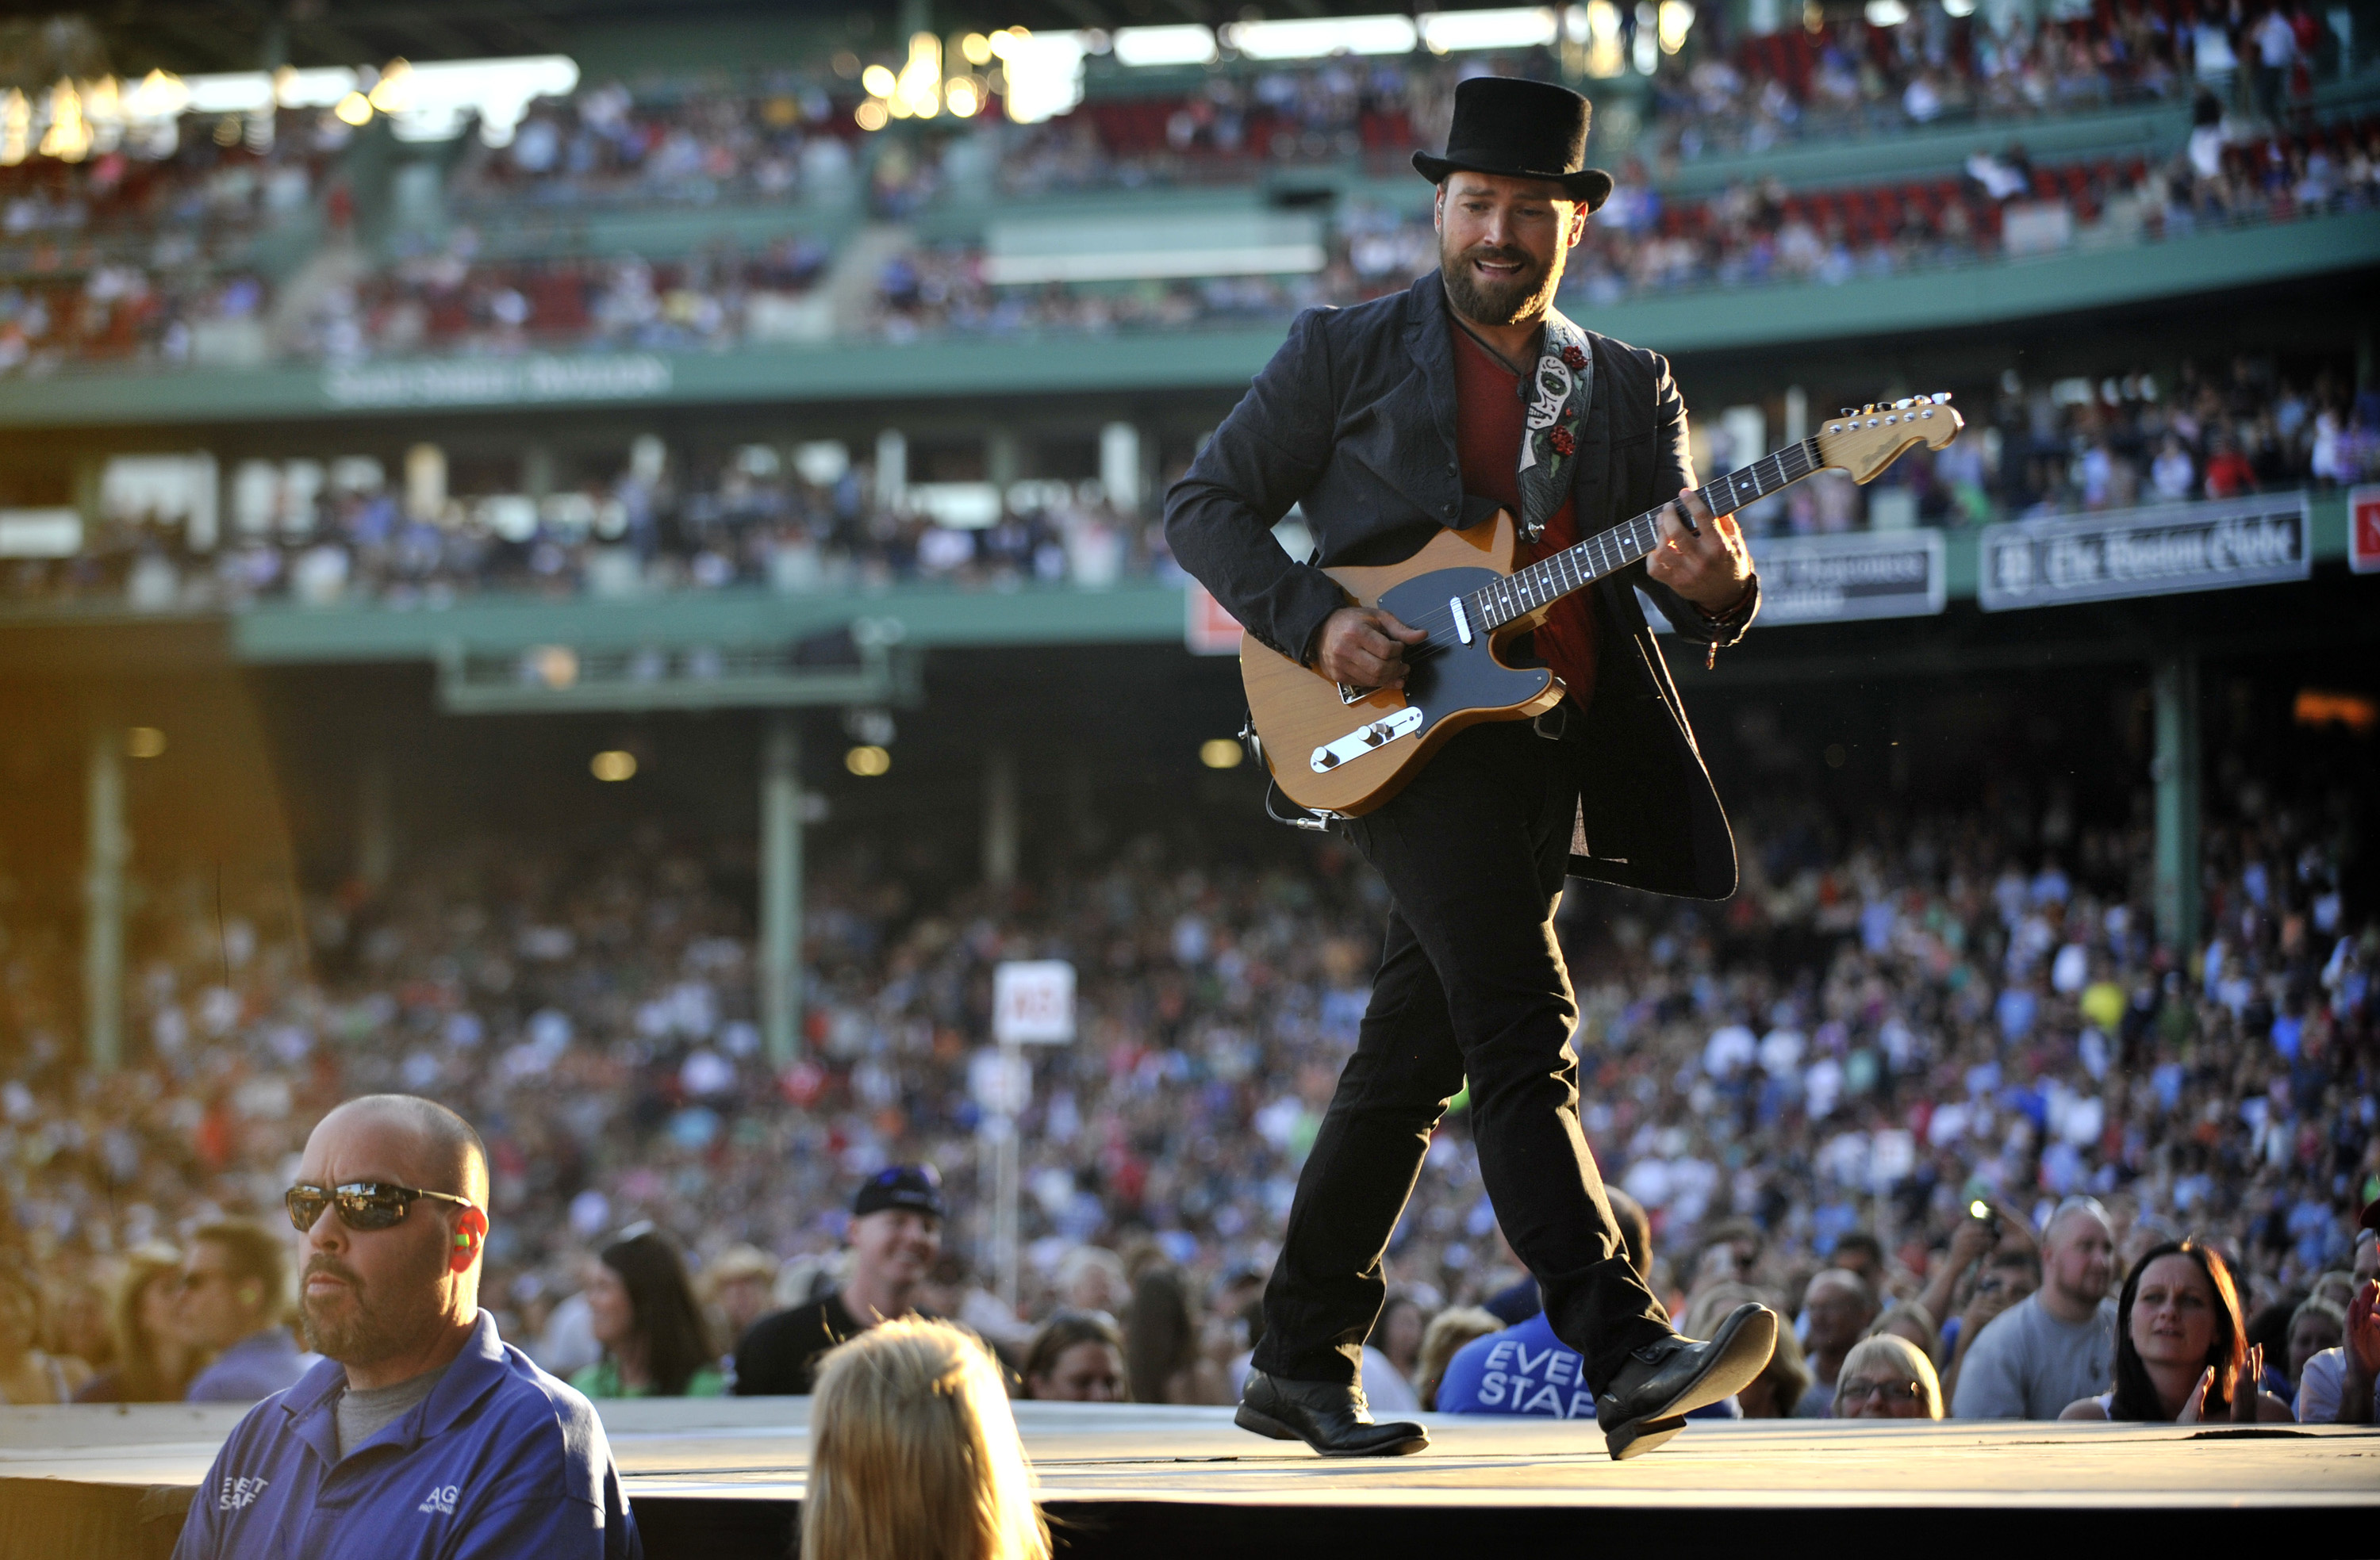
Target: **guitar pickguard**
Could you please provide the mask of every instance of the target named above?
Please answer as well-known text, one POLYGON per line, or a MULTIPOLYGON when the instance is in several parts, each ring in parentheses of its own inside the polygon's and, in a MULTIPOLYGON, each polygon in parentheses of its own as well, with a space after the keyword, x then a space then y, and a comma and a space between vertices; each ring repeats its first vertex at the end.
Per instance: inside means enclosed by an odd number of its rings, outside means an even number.
POLYGON ((1544 668, 1512 668, 1496 659, 1489 635, 1475 635, 1466 645, 1454 633, 1445 607, 1449 599, 1485 587, 1500 576, 1487 569, 1437 570, 1396 586, 1380 596, 1378 605, 1408 624, 1430 623, 1433 653, 1410 664, 1404 689, 1406 702, 1423 708, 1423 739, 1441 720, 1464 711, 1515 710, 1540 698, 1554 683, 1553 672, 1544 668))
POLYGON ((1481 721, 1526 718, 1551 707, 1561 695, 1561 685, 1548 669, 1508 667, 1497 659, 1487 625, 1467 616, 1458 623, 1448 604, 1504 578, 1511 567, 1512 530, 1509 516, 1500 516, 1492 526, 1469 532, 1445 532, 1405 565, 1353 567, 1328 571, 1359 602, 1382 608, 1407 624, 1428 629, 1431 637, 1409 652, 1402 686, 1358 690, 1321 676, 1249 636, 1243 642, 1242 671, 1268 767, 1281 792, 1301 806, 1329 814, 1356 816, 1371 811, 1393 795, 1456 732, 1481 721))

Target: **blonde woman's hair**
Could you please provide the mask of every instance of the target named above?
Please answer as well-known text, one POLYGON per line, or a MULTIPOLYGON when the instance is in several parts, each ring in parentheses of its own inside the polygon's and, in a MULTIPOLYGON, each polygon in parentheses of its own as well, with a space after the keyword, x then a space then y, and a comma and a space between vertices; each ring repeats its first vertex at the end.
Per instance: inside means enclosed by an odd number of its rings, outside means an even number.
POLYGON ((1441 1312, 1428 1322, 1417 1357, 1415 1389, 1425 1409, 1434 1409, 1436 1392, 1454 1355, 1471 1341, 1504 1328, 1502 1321, 1482 1307, 1455 1307, 1441 1312))
POLYGON ((1050 1529, 1033 1500, 1031 1476, 999 1373, 979 1340, 948 1323, 909 1318, 872 1327, 830 1352, 820 1371, 811 1409, 808 1490, 802 1506, 800 1554, 815 1560, 1050 1560, 1050 1529))
POLYGON ((1896 1334, 1876 1334, 1860 1340, 1848 1352, 1838 1373, 1838 1382, 1851 1379, 1871 1367, 1881 1368, 1914 1383, 1928 1419, 1942 1420, 1944 1413, 1939 1379, 1930 1360, 1910 1341, 1896 1334))

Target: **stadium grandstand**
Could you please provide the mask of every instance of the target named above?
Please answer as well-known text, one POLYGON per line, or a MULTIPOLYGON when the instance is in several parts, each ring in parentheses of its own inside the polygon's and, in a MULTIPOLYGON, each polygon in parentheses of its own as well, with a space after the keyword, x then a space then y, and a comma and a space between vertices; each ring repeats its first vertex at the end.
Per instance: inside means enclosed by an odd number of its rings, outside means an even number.
MULTIPOLYGON (((1806 1333, 1815 1275, 1856 1265, 1882 1306, 1912 1301, 1946 1371, 1982 1276, 1949 1265, 1976 1208, 2029 1250, 2071 1197, 2105 1205, 2117 1268, 2186 1233, 2222 1253, 2277 1397, 2301 1409, 2295 1321, 2369 1278, 2380 1177, 2380 8, 2367 0, 1689 0, 1390 12, 1360 3, 618 0, 134 0, 80 10, 0 6, 0 1255, 28 1298, 0 1382, 17 1404, 129 1367, 119 1291, 223 1220, 272 1218, 329 1109, 375 1092, 441 1100, 485 1137, 492 1183, 480 1300, 504 1338, 565 1380, 605 1362, 588 1297, 623 1231, 666 1238, 732 1355, 737 1274, 796 1308, 848 1280, 855 1190, 893 1166, 937 1165, 949 1224, 919 1307, 971 1325, 1018 1370, 1039 1326, 1075 1308, 1155 1329, 1148 1276, 1172 1277, 1190 1337, 1164 1401, 1235 1404, 1295 1190, 1370 998, 1391 896, 1344 830, 1288 828, 1244 732, 1239 628, 1168 542, 1167 496, 1305 312, 1390 297, 1440 264, 1423 152, 1446 147, 1459 84, 1491 76, 1564 83, 1595 104, 1585 161, 1613 173, 1555 300, 1572 320, 1670 359, 1699 481, 1809 439, 1847 410, 1946 393, 1965 430, 1860 484, 1829 470, 1741 510, 1762 605, 1740 647, 1661 642, 1742 861, 1732 898, 1690 901, 1573 878, 1556 921, 1576 1001, 1581 1125, 1605 1178, 1648 1215, 1650 1288, 1676 1313, 1738 1279, 1806 1333), (1059 1041, 1003 1041, 1010 971, 1065 967, 1059 1041)), ((1384 1262, 1391 1300, 1430 1318, 1530 1289, 1488 1196, 1466 1094, 1437 1131, 1384 1262)), ((0 1534, 52 1531, 8 1467, 0 1433, 0 1534)), ((1274 534, 1302 562, 1317 535, 1293 505, 1274 534)))

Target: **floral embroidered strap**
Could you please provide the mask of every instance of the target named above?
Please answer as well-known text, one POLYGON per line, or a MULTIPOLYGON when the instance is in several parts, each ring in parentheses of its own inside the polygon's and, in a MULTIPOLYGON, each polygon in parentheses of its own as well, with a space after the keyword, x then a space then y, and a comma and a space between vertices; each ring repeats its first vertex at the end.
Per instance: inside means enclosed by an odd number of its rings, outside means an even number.
POLYGON ((1530 398, 1519 458, 1518 483, 1523 502, 1522 535, 1534 541, 1570 495, 1575 479, 1571 466, 1583 435, 1592 394, 1593 363, 1587 334, 1556 310, 1547 311, 1541 356, 1525 392, 1530 398))

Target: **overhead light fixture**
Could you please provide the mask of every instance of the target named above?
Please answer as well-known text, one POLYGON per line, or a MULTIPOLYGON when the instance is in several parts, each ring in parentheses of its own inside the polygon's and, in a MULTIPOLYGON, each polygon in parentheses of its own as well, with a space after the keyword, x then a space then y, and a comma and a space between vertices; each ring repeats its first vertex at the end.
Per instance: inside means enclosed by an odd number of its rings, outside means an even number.
POLYGON ((2294 699, 2293 715, 2296 724, 2315 727, 2335 723, 2356 732, 2368 733, 2380 724, 2380 703, 2366 695, 2345 692, 2302 688, 2294 699))
POLYGON ((1588 76, 1598 79, 1609 79, 1621 75, 1626 67, 1621 40, 1621 15, 1614 0, 1590 0, 1585 9, 1586 54, 1585 67, 1588 76))
POLYGON ((1036 124, 1071 112, 1083 99, 1083 60, 1092 50, 1092 35, 1086 31, 1031 32, 1023 28, 1007 28, 990 35, 989 43, 1002 64, 1001 92, 1006 115, 1016 123, 1036 124))
POLYGON ((0 166, 13 166, 23 163, 31 150, 31 107, 26 94, 18 90, 12 89, 0 96, 0 166))
POLYGON ((411 107, 412 68, 410 62, 401 56, 393 59, 382 69, 368 93, 368 100, 376 112, 395 115, 411 107))
POLYGON ((638 773, 638 764, 634 754, 625 750, 613 749, 596 753, 590 761, 590 772, 597 780, 606 782, 623 782, 632 778, 638 773))
POLYGON ((1484 50, 1538 47, 1556 42, 1560 30, 1559 15, 1554 7, 1545 6, 1425 13, 1417 20, 1422 42, 1433 52, 1442 54, 1484 50))
POLYGON ((1864 9, 1864 16, 1869 25, 1878 28, 1889 28, 1900 25, 1909 19, 1910 10, 1904 0, 1867 0, 1864 9))
POLYGON ((61 79, 50 94, 50 121, 38 148, 42 155, 70 163, 81 160, 89 152, 92 139, 91 128, 82 112, 82 99, 70 79, 61 79))
POLYGON ((1695 9, 1689 0, 1661 0, 1658 12, 1658 42, 1661 53, 1674 56, 1681 51, 1695 20, 1695 9))
POLYGON ((167 740, 165 733, 160 729, 144 726, 136 726, 128 730, 125 747, 128 756, 138 759, 151 759, 161 756, 166 751, 167 740))
POLYGON ((1419 32, 1413 18, 1395 14, 1349 17, 1245 21, 1228 25, 1220 32, 1220 42, 1248 58, 1265 60, 1324 57, 1334 54, 1385 54, 1412 53, 1419 42, 1419 32))
POLYGON ((1226 770, 1238 767, 1243 760, 1245 751, 1239 742, 1227 738, 1213 738, 1203 743, 1199 750, 1200 762, 1208 769, 1226 770))
POLYGON ((889 771, 891 765, 891 755, 885 747, 874 744, 859 744, 847 749, 844 759, 846 769, 855 776, 864 778, 880 777, 889 771))
POLYGON ((1111 37, 1112 53, 1119 65, 1135 67, 1195 66, 1211 63, 1219 56, 1215 32, 1202 24, 1189 24, 1119 28, 1111 37))
POLYGON ((942 105, 941 43, 937 34, 922 30, 911 36, 909 58, 898 77, 891 106, 895 117, 932 118, 941 113, 942 105))

